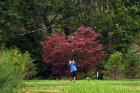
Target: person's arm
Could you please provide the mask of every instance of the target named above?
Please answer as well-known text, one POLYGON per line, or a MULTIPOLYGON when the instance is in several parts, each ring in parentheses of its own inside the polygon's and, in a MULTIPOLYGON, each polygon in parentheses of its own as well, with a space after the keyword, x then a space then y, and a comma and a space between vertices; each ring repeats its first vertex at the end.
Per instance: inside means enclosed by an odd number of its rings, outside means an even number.
POLYGON ((69 65, 73 62, 69 61, 68 65, 69 65))
POLYGON ((75 61, 74 60, 71 62, 75 64, 75 61))

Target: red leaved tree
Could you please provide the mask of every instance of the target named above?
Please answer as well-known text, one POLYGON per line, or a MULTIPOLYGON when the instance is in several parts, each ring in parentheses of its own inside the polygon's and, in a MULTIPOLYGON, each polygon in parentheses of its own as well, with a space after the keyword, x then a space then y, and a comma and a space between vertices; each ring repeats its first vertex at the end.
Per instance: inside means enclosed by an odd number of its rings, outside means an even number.
POLYGON ((87 72, 91 66, 92 68, 94 67, 99 63, 101 59, 105 57, 105 53, 106 52, 102 51, 103 45, 98 41, 99 34, 94 32, 91 28, 87 28, 81 27, 79 28, 78 28, 76 32, 73 34, 67 37, 67 40, 65 39, 63 34, 52 34, 52 35, 48 37, 48 39, 43 42, 42 41, 43 53, 43 58, 44 62, 52 65, 52 71, 54 74, 58 74, 63 75, 67 73, 68 71, 68 60, 70 59, 74 59, 76 62, 78 67, 78 71, 83 71, 87 72))

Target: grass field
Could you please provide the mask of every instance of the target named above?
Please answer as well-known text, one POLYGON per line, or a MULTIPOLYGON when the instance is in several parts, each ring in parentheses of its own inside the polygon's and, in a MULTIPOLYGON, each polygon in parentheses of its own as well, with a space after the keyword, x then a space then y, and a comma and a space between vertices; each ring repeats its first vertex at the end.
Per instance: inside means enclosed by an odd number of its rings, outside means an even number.
POLYGON ((88 80, 90 81, 84 80, 78 80, 74 83, 75 82, 71 82, 67 80, 31 80, 29 81, 25 81, 24 83, 25 87, 24 89, 25 93, 140 93, 140 80, 113 80, 115 81, 107 80, 100 81, 94 80, 88 80))

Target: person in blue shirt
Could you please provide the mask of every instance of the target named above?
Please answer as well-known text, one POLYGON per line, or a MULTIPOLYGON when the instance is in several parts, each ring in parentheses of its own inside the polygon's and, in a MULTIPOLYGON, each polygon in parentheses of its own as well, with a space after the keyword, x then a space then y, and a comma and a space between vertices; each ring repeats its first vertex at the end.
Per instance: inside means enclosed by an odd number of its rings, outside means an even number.
POLYGON ((70 72, 70 81, 74 80, 75 83, 76 78, 77 68, 75 64, 75 61, 73 60, 71 61, 70 59, 68 66, 69 64, 70 72))

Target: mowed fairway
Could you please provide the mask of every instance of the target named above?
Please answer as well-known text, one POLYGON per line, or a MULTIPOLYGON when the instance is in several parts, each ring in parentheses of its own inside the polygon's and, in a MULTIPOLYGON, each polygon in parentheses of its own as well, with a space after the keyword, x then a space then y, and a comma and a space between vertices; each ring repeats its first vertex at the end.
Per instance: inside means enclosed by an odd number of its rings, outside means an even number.
POLYGON ((96 80, 88 80, 90 81, 84 80, 78 80, 74 83, 75 82, 71 82, 67 80, 28 80, 30 81, 25 81, 24 84, 25 84, 25 88, 24 89, 25 93, 140 93, 140 80, 98 80, 100 81, 96 80))

